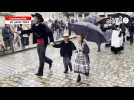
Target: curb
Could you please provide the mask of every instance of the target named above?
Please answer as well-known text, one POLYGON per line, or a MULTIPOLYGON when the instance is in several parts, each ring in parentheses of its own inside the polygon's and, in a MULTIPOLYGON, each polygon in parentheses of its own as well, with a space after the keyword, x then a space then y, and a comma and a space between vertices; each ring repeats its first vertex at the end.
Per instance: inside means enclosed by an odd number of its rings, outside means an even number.
POLYGON ((4 56, 11 55, 25 51, 26 51, 36 48, 36 45, 35 47, 25 48, 27 49, 20 50, 13 52, 0 55, 0 57, 4 56))

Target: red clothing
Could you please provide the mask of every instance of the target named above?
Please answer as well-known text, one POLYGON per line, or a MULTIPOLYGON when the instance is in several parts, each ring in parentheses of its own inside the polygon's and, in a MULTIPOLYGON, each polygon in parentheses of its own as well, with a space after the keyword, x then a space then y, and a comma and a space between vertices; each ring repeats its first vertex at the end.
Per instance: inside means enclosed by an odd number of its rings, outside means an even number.
POLYGON ((44 45, 44 39, 42 38, 37 38, 36 41, 36 43, 40 45, 44 45))
POLYGON ((43 38, 39 38, 38 40, 37 38, 37 44, 42 45, 44 45, 44 39, 43 38))

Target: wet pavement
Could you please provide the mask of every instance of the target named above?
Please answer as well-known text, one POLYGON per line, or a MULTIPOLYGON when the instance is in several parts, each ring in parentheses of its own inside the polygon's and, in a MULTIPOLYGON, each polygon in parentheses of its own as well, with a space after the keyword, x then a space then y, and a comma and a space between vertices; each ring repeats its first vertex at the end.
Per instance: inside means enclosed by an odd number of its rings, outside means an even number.
MULTIPOLYGON (((90 47, 90 60, 91 62, 90 67, 91 65, 90 73, 89 77, 82 76, 82 82, 78 83, 76 81, 77 74, 72 72, 67 73, 69 74, 64 74, 64 67, 62 62, 62 58, 60 57, 59 50, 50 46, 48 46, 47 51, 47 55, 54 60, 53 65, 51 72, 49 69, 47 64, 45 64, 44 72, 44 76, 42 77, 38 77, 34 74, 37 72, 38 68, 38 58, 36 50, 36 48, 18 53, 10 55, 0 57, 0 87, 112 87, 116 86, 125 87, 129 87, 134 86, 134 45, 130 46, 128 42, 125 45, 125 49, 121 54, 115 55, 111 53, 110 48, 105 48, 104 43, 102 46, 102 50, 101 52, 97 52, 97 45, 94 43, 87 43, 90 47)), ((72 57, 72 61, 73 63, 74 56, 72 57)))

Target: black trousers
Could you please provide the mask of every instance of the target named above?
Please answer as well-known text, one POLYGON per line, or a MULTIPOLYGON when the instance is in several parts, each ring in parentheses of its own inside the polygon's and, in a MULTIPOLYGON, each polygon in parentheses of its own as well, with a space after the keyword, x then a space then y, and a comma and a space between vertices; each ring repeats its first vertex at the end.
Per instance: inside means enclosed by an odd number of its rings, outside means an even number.
POLYGON ((37 50, 39 58, 39 65, 38 74, 39 74, 43 75, 44 65, 45 62, 49 64, 53 63, 51 62, 53 61, 49 58, 45 56, 46 52, 46 50, 47 46, 41 45, 37 45, 37 50))
POLYGON ((14 38, 7 38, 2 40, 4 40, 4 43, 7 50, 8 45, 9 47, 10 45, 10 49, 13 51, 11 52, 14 52, 13 39, 14 38))
POLYGON ((133 32, 130 32, 130 44, 133 44, 133 32))
POLYGON ((65 71, 68 71, 68 66, 71 72, 72 70, 71 57, 63 57, 63 60, 65 71))
POLYGON ((21 37, 21 43, 23 49, 25 46, 24 41, 24 37, 21 37))
POLYGON ((126 33, 125 32, 121 32, 123 33, 123 42, 125 42, 125 37, 126 33))

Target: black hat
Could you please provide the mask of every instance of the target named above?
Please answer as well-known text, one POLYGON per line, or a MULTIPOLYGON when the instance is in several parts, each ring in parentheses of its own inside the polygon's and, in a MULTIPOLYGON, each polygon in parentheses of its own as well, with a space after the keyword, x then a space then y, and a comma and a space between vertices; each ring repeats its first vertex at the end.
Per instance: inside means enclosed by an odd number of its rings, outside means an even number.
POLYGON ((33 17, 37 17, 39 21, 39 22, 43 22, 44 20, 41 14, 37 13, 30 15, 33 17))

